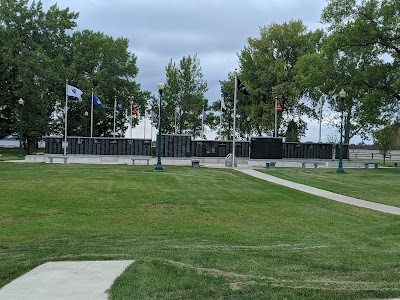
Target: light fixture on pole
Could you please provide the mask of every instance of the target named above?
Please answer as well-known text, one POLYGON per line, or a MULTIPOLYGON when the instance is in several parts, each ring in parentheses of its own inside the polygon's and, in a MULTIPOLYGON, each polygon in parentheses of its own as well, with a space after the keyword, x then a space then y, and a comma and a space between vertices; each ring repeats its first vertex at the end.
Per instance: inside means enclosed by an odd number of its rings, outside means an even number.
POLYGON ((20 158, 24 157, 22 150, 22 110, 24 103, 24 101, 21 97, 18 101, 19 107, 19 123, 20 127, 19 134, 19 143, 20 141, 18 157, 20 158))
POLYGON ((165 86, 165 85, 162 81, 162 80, 158 83, 159 99, 160 97, 159 108, 159 113, 158 124, 159 128, 157 150, 157 163, 155 167, 155 171, 163 171, 163 168, 161 162, 161 145, 162 145, 161 141, 162 137, 161 135, 162 119, 162 94, 164 90, 165 86))
POLYGON ((344 100, 347 95, 347 93, 342 89, 339 94, 339 95, 341 102, 341 116, 340 135, 339 155, 339 165, 337 169, 337 173, 344 173, 343 164, 343 124, 344 104, 344 100))
POLYGON ((86 110, 84 114, 85 118, 85 135, 87 138, 88 134, 88 120, 89 112, 87 111, 86 110))

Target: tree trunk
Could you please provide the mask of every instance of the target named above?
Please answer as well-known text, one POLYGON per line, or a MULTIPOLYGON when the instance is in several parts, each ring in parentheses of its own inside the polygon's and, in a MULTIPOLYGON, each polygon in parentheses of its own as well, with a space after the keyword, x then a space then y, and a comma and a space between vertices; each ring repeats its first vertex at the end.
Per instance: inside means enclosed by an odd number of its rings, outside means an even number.
POLYGON ((37 152, 37 147, 38 149, 37 144, 38 144, 36 139, 34 138, 28 137, 27 140, 27 150, 26 148, 27 155, 29 155, 35 152, 37 152))

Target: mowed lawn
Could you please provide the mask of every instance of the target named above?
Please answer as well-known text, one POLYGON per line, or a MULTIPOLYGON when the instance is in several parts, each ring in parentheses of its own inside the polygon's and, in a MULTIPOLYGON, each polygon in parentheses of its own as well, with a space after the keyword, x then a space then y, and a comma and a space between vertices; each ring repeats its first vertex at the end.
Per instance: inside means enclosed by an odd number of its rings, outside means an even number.
POLYGON ((232 170, 166 166, 163 173, 154 172, 152 166, 47 164, 2 163, 0 169, 0 287, 46 261, 79 260, 105 260, 134 259, 135 263, 115 282, 110 292, 110 299, 371 299, 400 297, 400 217, 342 204, 275 185, 232 170))
POLYGON ((337 174, 335 168, 320 168, 316 169, 306 168, 277 168, 279 169, 259 170, 265 173, 284 179, 295 182, 304 184, 340 194, 374 202, 393 206, 400 207, 400 168, 367 168, 346 168, 345 173, 337 174))

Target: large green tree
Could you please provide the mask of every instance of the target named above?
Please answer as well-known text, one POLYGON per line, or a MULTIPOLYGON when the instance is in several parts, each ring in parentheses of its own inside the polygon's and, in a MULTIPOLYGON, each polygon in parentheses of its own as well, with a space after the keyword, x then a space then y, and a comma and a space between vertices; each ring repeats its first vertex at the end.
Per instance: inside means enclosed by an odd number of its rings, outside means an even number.
MULTIPOLYGON (((113 132, 114 98, 125 108, 117 112, 117 135, 123 135, 128 115, 126 111, 130 111, 130 101, 143 117, 149 95, 148 91, 141 91, 139 86, 134 80, 138 72, 136 64, 136 56, 128 51, 129 43, 125 38, 113 38, 104 34, 87 30, 70 32, 74 29, 78 15, 66 9, 61 10, 55 5, 44 11, 41 2, 22 0, 0 0, 0 45, 1 49, 0 64, 1 77, 0 84, 0 121, 1 137, 18 131, 18 98, 24 98, 23 117, 23 140, 26 141, 28 153, 35 151, 37 141, 47 134, 64 134, 65 89, 66 81, 84 91, 82 103, 70 96, 68 102, 68 135, 84 135, 87 131, 88 118, 84 114, 86 110, 90 113, 91 94, 92 90, 102 101, 106 108, 102 110, 95 106, 95 136, 110 136, 113 132)), ((134 125, 138 123, 138 118, 134 118, 134 125)))
MULTIPOLYGON (((400 4, 398 0, 365 0, 361 1, 351 0, 329 0, 327 5, 322 14, 322 21, 329 24, 326 56, 335 55, 337 59, 328 61, 336 69, 337 75, 341 73, 339 82, 333 81, 339 83, 350 91, 350 96, 356 105, 349 105, 345 107, 350 113, 346 123, 348 127, 348 136, 357 131, 350 121, 354 121, 359 128, 365 126, 369 129, 373 126, 389 122, 399 117, 400 99, 399 63, 400 55, 400 4), (349 69, 353 71, 347 73, 349 69), (350 119, 350 115, 355 117, 350 119), (347 76, 347 80, 343 80, 347 76)), ((372 132, 367 130, 366 133, 372 132)))
POLYGON ((23 137, 27 144, 28 153, 35 151, 38 140, 51 131, 52 113, 59 97, 59 92, 65 85, 65 68, 64 59, 69 39, 66 32, 76 26, 77 13, 70 12, 68 8, 61 11, 56 5, 50 7, 47 12, 43 12, 42 3, 33 1, 30 5, 28 0, 13 1, 9 0, 0 0, 0 46, 2 54, 0 58, 1 79, 0 90, 0 120, 1 136, 17 131, 18 98, 24 98, 24 111, 22 120, 23 126, 23 137))
MULTIPOLYGON (((314 116, 315 112, 312 106, 308 106, 303 99, 305 92, 303 86, 296 81, 296 64, 301 56, 316 51, 320 40, 323 34, 320 30, 313 32, 308 30, 301 20, 293 20, 279 24, 274 24, 260 28, 260 38, 248 38, 248 44, 239 55, 241 78, 250 94, 243 103, 238 103, 248 115, 252 127, 257 135, 272 134, 274 127, 274 120, 275 98, 285 107, 283 113, 279 115, 279 124, 286 123, 290 120, 300 120, 306 116, 314 116)), ((305 122, 298 122, 298 126, 304 126, 305 122)), ((281 135, 285 130, 281 127, 281 135)), ((305 132, 303 127, 299 132, 305 132)))
POLYGON ((181 59, 179 63, 179 68, 171 59, 169 63, 166 67, 166 82, 165 91, 163 97, 165 104, 163 108, 162 123, 162 131, 165 133, 175 133, 175 116, 176 112, 179 114, 176 131, 180 134, 190 134, 195 137, 201 136, 202 129, 201 126, 202 123, 201 116, 203 108, 207 111, 208 105, 204 95, 207 91, 207 82, 204 80, 199 58, 195 54, 192 58, 190 55, 181 59))
MULTIPOLYGON (((104 109, 94 105, 94 121, 93 136, 113 136, 114 103, 115 99, 123 106, 123 110, 117 110, 116 119, 116 130, 117 136, 123 136, 126 129, 125 125, 130 116, 130 103, 132 102, 139 114, 143 115, 150 95, 145 91, 140 91, 140 85, 133 81, 138 72, 135 55, 129 52, 129 41, 124 38, 113 38, 102 33, 85 30, 72 33, 70 46, 66 61, 68 65, 67 76, 71 84, 85 91, 83 102, 72 99, 68 116, 68 135, 84 135, 82 130, 85 120, 84 111, 91 111, 91 97, 92 89, 106 107, 104 109)), ((139 118, 134 117, 132 125, 137 125, 139 118)))
POLYGON ((362 56, 358 53, 351 51, 344 52, 337 49, 337 34, 332 34, 324 39, 319 52, 305 55, 301 58, 296 66, 297 70, 296 79, 300 83, 307 88, 307 92, 310 97, 316 99, 324 99, 328 102, 330 109, 339 113, 342 111, 342 102, 338 95, 342 88, 346 91, 347 95, 343 100, 344 118, 344 142, 349 143, 350 139, 357 135, 364 137, 368 136, 373 128, 373 124, 378 124, 382 122, 382 115, 381 111, 383 95, 382 91, 369 88, 364 84, 371 71, 378 62, 375 58, 365 53, 362 56))

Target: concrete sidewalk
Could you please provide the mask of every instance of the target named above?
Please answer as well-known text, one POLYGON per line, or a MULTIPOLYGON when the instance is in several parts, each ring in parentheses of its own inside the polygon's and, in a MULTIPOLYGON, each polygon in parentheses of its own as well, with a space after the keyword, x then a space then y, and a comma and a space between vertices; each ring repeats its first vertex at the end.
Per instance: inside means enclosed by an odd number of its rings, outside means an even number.
POLYGON ((332 200, 340 202, 374 210, 382 212, 396 215, 400 215, 400 208, 382 204, 367 201, 334 193, 320 189, 297 183, 282 179, 254 170, 250 168, 234 168, 236 170, 254 177, 268 181, 277 184, 281 185, 304 192, 315 195, 320 196, 332 200))
POLYGON ((0 289, 0 300, 101 300, 105 300, 109 297, 106 292, 111 286, 115 280, 128 266, 134 262, 133 260, 126 260, 124 261, 89 261, 49 262, 39 266, 0 289))

